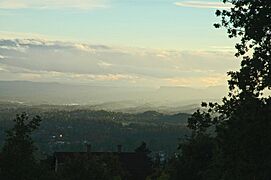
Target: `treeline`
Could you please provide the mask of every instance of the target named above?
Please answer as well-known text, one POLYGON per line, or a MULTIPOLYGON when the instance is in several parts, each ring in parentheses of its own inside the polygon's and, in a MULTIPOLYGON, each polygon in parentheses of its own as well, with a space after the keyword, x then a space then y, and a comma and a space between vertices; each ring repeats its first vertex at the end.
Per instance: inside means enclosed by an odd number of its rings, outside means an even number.
MULTIPOLYGON (((96 180, 112 180, 131 179, 138 180, 140 179, 131 172, 127 171, 127 168, 120 162, 118 154, 110 153, 100 153, 100 155, 92 154, 91 152, 81 153, 74 153, 74 156, 67 157, 62 163, 56 161, 55 156, 51 156, 41 159, 36 156, 37 149, 31 137, 31 134, 40 127, 41 117, 37 116, 31 118, 25 113, 18 114, 14 120, 14 126, 6 132, 6 137, 0 156, 0 176, 1 180, 79 180, 87 180, 91 179, 96 180)), ((142 160, 140 166, 145 166, 144 170, 148 173, 143 174, 144 179, 152 170, 152 163, 148 155, 151 151, 147 147, 144 141, 139 147, 135 149, 135 155, 139 154, 139 157, 143 157, 143 163, 142 160)), ((134 162, 128 159, 128 163, 133 163, 134 162)), ((140 172, 138 177, 142 176, 142 172, 140 172)))
POLYGON ((175 152, 178 141, 178 138, 181 138, 190 133, 186 126, 187 120, 190 115, 182 113, 171 115, 162 114, 154 111, 150 111, 136 114, 121 113, 102 111, 83 110, 77 109, 66 110, 57 108, 52 108, 49 106, 48 108, 34 107, 15 107, 11 105, 6 107, 1 105, 0 120, 0 138, 3 143, 5 136, 4 131, 10 128, 14 125, 12 119, 15 114, 26 111, 30 114, 39 114, 42 118, 41 127, 33 134, 33 138, 42 152, 51 154, 56 151, 80 151, 85 150, 85 143, 91 143, 94 151, 115 151, 118 144, 122 144, 125 151, 132 151, 137 145, 143 141, 145 141, 153 151, 163 151, 168 154, 175 152))

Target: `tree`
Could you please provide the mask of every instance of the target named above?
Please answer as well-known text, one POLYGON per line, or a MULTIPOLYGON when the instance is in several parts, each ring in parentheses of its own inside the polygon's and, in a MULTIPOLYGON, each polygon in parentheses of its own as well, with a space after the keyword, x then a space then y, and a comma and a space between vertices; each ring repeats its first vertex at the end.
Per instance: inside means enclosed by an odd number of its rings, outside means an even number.
POLYGON ((36 148, 33 143, 31 136, 32 132, 38 128, 42 119, 38 116, 36 116, 31 119, 29 117, 26 113, 23 113, 15 116, 17 117, 14 120, 15 126, 6 132, 6 140, 3 147, 1 157, 2 155, 1 162, 1 179, 8 180, 27 180, 36 179, 38 175, 37 172, 37 163, 34 155, 36 148))
POLYGON ((97 156, 91 154, 83 155, 78 154, 77 156, 69 159, 65 162, 64 167, 60 169, 60 175, 63 180, 79 180, 77 179, 84 180, 106 180, 110 179, 115 180, 120 180, 126 177, 126 173, 122 168, 118 158, 110 154, 97 156))
POLYGON ((143 153, 147 155, 149 155, 151 152, 152 151, 147 148, 147 144, 143 141, 140 146, 138 146, 135 150, 135 152, 139 153, 143 153))
POLYGON ((223 98, 222 104, 214 103, 203 103, 202 107, 206 109, 201 113, 200 111, 195 112, 189 120, 188 127, 193 131, 192 136, 188 143, 181 147, 182 153, 177 164, 180 163, 179 169, 185 168, 193 177, 199 173, 206 174, 200 178, 196 177, 196 179, 222 179, 226 180, 255 179, 265 180, 270 179, 271 155, 269 151, 271 148, 271 97, 264 96, 264 91, 271 88, 271 4, 270 0, 223 0, 223 3, 232 3, 232 8, 225 10, 217 10, 216 15, 222 18, 222 22, 214 25, 218 28, 226 27, 229 38, 239 37, 240 42, 235 45, 237 50, 236 57, 242 57, 240 70, 229 72, 230 80, 228 81, 229 87, 229 92, 228 97, 223 98), (205 159, 197 158, 208 144, 214 147, 209 160, 205 159), (206 141, 206 130, 215 128, 213 141, 206 141), (202 164, 204 161, 209 162, 207 168, 201 167, 196 169, 194 165, 202 164))
POLYGON ((222 22, 219 24, 215 24, 215 28, 224 27, 228 30, 227 31, 230 38, 236 37, 240 38, 240 42, 235 45, 237 51, 236 56, 243 56, 240 71, 234 72, 229 72, 231 79, 229 82, 230 90, 234 90, 234 88, 238 88, 245 93, 252 93, 256 96, 260 95, 262 90, 266 88, 271 88, 271 82, 270 78, 271 74, 270 67, 271 69, 271 19, 270 15, 271 9, 271 4, 269 0, 223 0, 224 3, 230 3, 234 6, 229 10, 222 10, 224 11, 217 10, 216 15, 222 17, 222 22), (253 56, 247 56, 248 52, 252 52, 253 56))
POLYGON ((192 130, 191 136, 187 138, 179 144, 179 148, 180 152, 174 157, 172 157, 168 165, 167 170, 169 172, 171 180, 176 180, 180 179, 187 180, 203 180, 207 178, 207 174, 208 170, 211 166, 215 150, 215 142, 214 138, 210 135, 208 130, 212 127, 212 119, 210 114, 205 112, 201 112, 198 110, 188 119, 188 123, 187 127, 192 130))
POLYGON ((138 157, 138 161, 140 161, 141 167, 141 172, 137 172, 138 176, 138 177, 134 179, 143 179, 143 177, 146 178, 153 173, 153 164, 152 160, 149 155, 150 155, 152 151, 151 150, 147 148, 147 144, 143 141, 140 146, 138 146, 134 151, 140 156, 136 156, 138 157))
POLYGON ((266 150, 271 148, 271 132, 267 129, 271 129, 271 125, 270 121, 271 117, 270 111, 271 107, 270 104, 271 98, 263 96, 265 90, 271 88, 271 8, 271 2, 268 0, 223 0, 224 3, 230 3, 234 6, 229 10, 217 11, 216 15, 221 17, 223 21, 219 24, 215 24, 216 27, 225 27, 230 38, 238 37, 241 41, 236 44, 237 53, 234 55, 242 57, 241 66, 239 71, 227 73, 232 77, 229 81, 229 94, 228 98, 224 98, 222 106, 217 104, 213 109, 216 112, 220 113, 219 122, 216 129, 217 133, 217 139, 219 150, 217 157, 219 161, 213 162, 222 167, 220 178, 227 179, 269 179, 271 175, 269 169, 271 166, 271 154, 266 150))

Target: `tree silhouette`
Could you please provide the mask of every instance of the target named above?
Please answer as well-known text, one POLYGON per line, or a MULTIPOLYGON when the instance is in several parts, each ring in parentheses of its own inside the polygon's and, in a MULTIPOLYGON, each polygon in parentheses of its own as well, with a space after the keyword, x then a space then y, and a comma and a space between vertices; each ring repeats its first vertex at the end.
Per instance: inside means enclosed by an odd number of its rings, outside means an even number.
POLYGON ((237 51, 236 56, 242 56, 241 66, 239 71, 227 73, 232 77, 229 81, 229 97, 223 99, 223 104, 214 106, 213 111, 221 113, 217 127, 217 139, 219 150, 219 159, 216 163, 222 167, 220 177, 226 179, 269 179, 271 175, 268 169, 271 165, 271 158, 270 153, 265 150, 271 148, 271 132, 267 129, 271 129, 270 97, 266 97, 262 96, 264 90, 271 87, 271 83, 270 79, 271 75, 271 30, 271 3, 267 0, 256 1, 230 0, 223 0, 224 4, 228 2, 233 4, 233 8, 229 10, 217 11, 216 15, 222 17, 222 23, 214 25, 217 27, 225 27, 230 38, 236 37, 240 38, 240 42, 235 45, 237 51))
POLYGON ((238 0, 223 0, 224 3, 232 3, 234 7, 229 10, 222 10, 224 11, 217 10, 216 15, 222 17, 222 22, 219 24, 215 24, 215 28, 224 27, 228 30, 227 31, 230 38, 236 37, 240 38, 240 42, 235 45, 237 51, 236 56, 243 56, 243 59, 241 63, 241 67, 240 71, 234 72, 229 72, 230 77, 231 75, 231 80, 229 81, 230 89, 238 88, 244 93, 252 93, 256 96, 260 95, 262 90, 271 87, 271 81, 270 79, 271 73, 270 69, 271 65, 271 42, 270 44, 271 36, 271 19, 270 15, 271 9, 271 4, 269 0, 260 0, 258 1, 254 0, 250 1, 238 0), (248 52, 252 52, 251 56, 248 55, 248 52))
POLYGON ((119 180, 125 178, 126 173, 122 168, 118 158, 110 154, 97 156, 90 154, 82 155, 78 154, 77 156, 67 160, 64 165, 65 166, 60 169, 60 175, 61 179, 66 180, 90 180, 88 179, 95 180, 108 180, 110 179, 115 180, 119 180))
POLYGON ((146 142, 143 141, 140 146, 137 147, 134 151, 139 154, 138 159, 139 160, 141 161, 141 168, 142 168, 141 172, 137 172, 138 175, 139 173, 139 177, 135 178, 136 179, 142 179, 144 177, 146 177, 152 173, 153 173, 153 169, 152 167, 153 165, 152 160, 149 155, 152 151, 151 150, 147 148, 147 146, 146 142), (140 176, 141 178, 139 178, 140 176))
POLYGON ((30 120, 28 115, 25 112, 20 115, 16 115, 14 122, 15 123, 14 127, 6 132, 6 140, 2 150, 1 159, 1 179, 8 180, 27 180, 36 179, 38 175, 37 164, 34 155, 36 148, 33 143, 33 141, 31 137, 31 133, 39 127, 41 120, 39 116, 34 117, 30 120))
POLYGON ((188 122, 188 127, 193 131, 191 139, 185 144, 181 146, 181 153, 179 161, 175 165, 179 163, 178 170, 189 172, 196 179, 204 179, 213 180, 222 179, 227 180, 256 179, 265 180, 270 179, 271 155, 269 151, 271 148, 271 97, 263 96, 264 90, 271 89, 271 4, 270 0, 223 0, 224 3, 230 3, 234 6, 228 10, 216 10, 216 15, 222 18, 221 23, 215 24, 215 28, 226 27, 229 38, 239 37, 240 42, 235 45, 237 50, 236 57, 242 57, 240 70, 229 72, 230 80, 228 81, 229 87, 229 92, 228 97, 223 98, 222 104, 214 103, 203 103, 202 107, 206 109, 202 112, 198 111, 194 113, 188 122), (209 143, 209 151, 210 158, 205 159, 200 156, 209 143), (206 131, 214 128, 216 132, 211 135, 215 138, 210 137, 206 131), (202 164, 204 161, 209 162, 204 166, 196 169, 194 165, 202 164))
POLYGON ((135 152, 139 153, 143 153, 147 155, 151 153, 151 149, 150 151, 147 147, 147 144, 143 141, 140 146, 135 149, 135 152))

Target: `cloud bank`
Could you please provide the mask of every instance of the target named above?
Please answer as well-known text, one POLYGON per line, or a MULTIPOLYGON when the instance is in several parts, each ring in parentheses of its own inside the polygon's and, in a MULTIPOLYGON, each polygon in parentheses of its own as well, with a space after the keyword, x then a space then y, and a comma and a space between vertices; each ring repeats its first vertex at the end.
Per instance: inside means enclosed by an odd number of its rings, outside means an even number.
POLYGON ((38 9, 76 9, 87 10, 95 8, 103 8, 107 6, 105 0, 0 0, 0 9, 27 9, 25 8, 38 9))
POLYGON ((214 51, 198 51, 166 50, 137 48, 117 47, 58 41, 52 41, 37 39, 0 39, 0 80, 26 80, 46 82, 60 82, 77 83, 102 84, 120 86, 134 85, 139 86, 187 86, 200 87, 226 84, 226 72, 235 69, 238 65, 238 61, 234 60, 233 52, 224 50, 220 51, 214 48, 214 51))

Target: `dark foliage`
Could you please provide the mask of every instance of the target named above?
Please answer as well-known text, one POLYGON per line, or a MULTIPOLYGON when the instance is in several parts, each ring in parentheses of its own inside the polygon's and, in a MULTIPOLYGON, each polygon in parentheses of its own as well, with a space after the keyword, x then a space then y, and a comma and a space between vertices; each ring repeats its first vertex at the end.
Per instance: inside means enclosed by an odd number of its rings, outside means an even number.
POLYGON ((148 150, 147 144, 143 141, 140 146, 137 147, 134 151, 144 157, 145 158, 141 158, 145 161, 141 164, 144 165, 143 169, 145 169, 145 177, 146 177, 152 173, 153 171, 153 167, 152 169, 153 163, 151 157, 149 156, 152 151, 149 148, 148 150))
POLYGON ((83 155, 77 155, 77 157, 69 159, 65 162, 64 166, 60 170, 60 175, 61 179, 66 180, 90 180, 88 179, 95 180, 110 180, 108 179, 116 180, 120 180, 125 178, 125 174, 126 174, 122 168, 116 156, 110 155, 96 156, 89 154, 85 154, 83 155))
POLYGON ((143 141, 140 146, 135 149, 135 152, 140 153, 142 153, 148 155, 151 153, 151 152, 152 151, 147 148, 147 144, 143 141))
POLYGON ((86 141, 91 143, 94 151, 115 151, 118 144, 122 144, 125 151, 132 151, 144 140, 154 152, 162 150, 167 153, 171 153, 175 151, 176 143, 178 143, 178 138, 190 132, 186 126, 187 118, 191 115, 185 114, 167 115, 153 112, 134 114, 122 113, 103 111, 96 111, 85 109, 73 109, 69 110, 69 107, 59 107, 47 106, 49 107, 22 106, 16 107, 12 105, 8 108, 4 105, 0 106, 0 146, 3 145, 5 134, 2 134, 1 132, 12 127, 15 124, 9 119, 16 113, 27 110, 31 114, 40 114, 43 120, 38 131, 35 131, 33 135, 33 139, 41 151, 47 153, 51 154, 56 151, 84 151, 86 141))
POLYGON ((218 28, 225 27, 230 38, 237 37, 241 40, 235 46, 237 50, 236 57, 242 56, 241 67, 239 71, 233 72, 229 72, 230 77, 229 84, 229 96, 224 98, 222 104, 214 103, 203 103, 202 107, 206 109, 202 112, 196 111, 188 121, 188 127, 193 130, 192 137, 186 142, 180 145, 180 155, 174 158, 168 171, 172 179, 198 179, 215 180, 219 179, 228 180, 238 180, 242 179, 261 180, 266 180, 270 179, 271 156, 269 152, 271 148, 271 97, 264 95, 264 91, 271 88, 271 4, 270 0, 223 0, 224 3, 230 3, 234 6, 228 10, 218 11, 215 14, 222 17, 222 22, 214 26, 218 28))
POLYGON ((34 145, 31 137, 31 133, 39 127, 41 119, 39 116, 34 117, 30 120, 26 113, 22 113, 21 115, 17 115, 13 122, 15 123, 14 127, 6 132, 6 140, 2 150, 1 157, 1 179, 8 180, 27 180, 36 179, 38 176, 37 162, 34 155, 36 149, 34 145))

